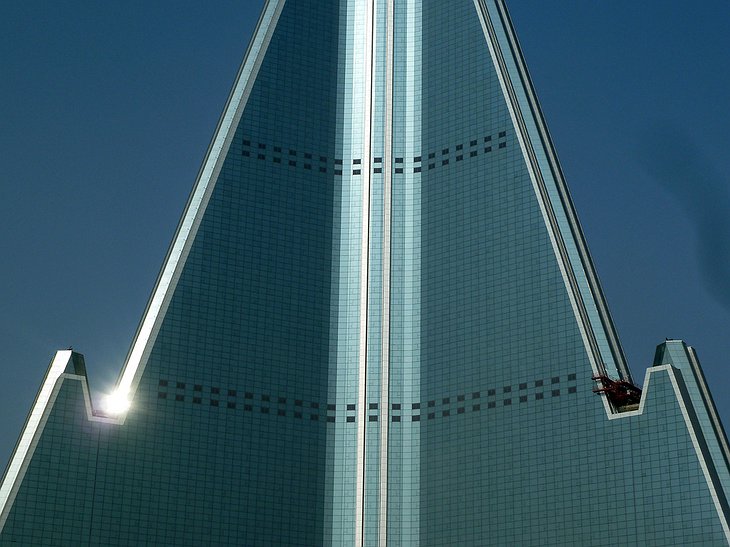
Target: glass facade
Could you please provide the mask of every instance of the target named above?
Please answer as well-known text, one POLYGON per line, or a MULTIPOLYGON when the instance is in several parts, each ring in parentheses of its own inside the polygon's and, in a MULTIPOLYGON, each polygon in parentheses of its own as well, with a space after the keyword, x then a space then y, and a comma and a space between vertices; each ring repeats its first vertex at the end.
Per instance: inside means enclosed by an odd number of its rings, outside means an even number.
POLYGON ((632 383, 502 0, 268 0, 257 29, 120 378, 115 399, 122 407, 92 409, 81 355, 68 351, 56 354, 0 487, 0 545, 329 545, 333 546, 636 545, 729 545, 730 450, 694 351, 677 340, 660 345, 639 401, 593 392, 613 380, 632 383))

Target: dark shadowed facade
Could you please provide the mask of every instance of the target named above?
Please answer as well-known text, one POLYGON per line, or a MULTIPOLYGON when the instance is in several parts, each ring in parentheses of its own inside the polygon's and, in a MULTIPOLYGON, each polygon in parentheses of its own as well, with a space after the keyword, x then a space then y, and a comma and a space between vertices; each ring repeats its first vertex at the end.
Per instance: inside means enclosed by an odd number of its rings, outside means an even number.
POLYGON ((108 407, 92 409, 82 356, 69 350, 56 353, 0 487, 0 545, 244 545, 249 546, 728 545, 729 449, 694 351, 679 340, 662 343, 640 389, 633 385, 511 25, 503 0, 268 0, 108 407))

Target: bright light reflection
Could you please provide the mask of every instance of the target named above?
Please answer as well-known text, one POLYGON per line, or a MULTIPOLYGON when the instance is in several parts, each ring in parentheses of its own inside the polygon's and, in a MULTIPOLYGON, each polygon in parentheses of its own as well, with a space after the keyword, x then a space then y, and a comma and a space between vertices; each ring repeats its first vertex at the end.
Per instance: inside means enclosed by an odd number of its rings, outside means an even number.
POLYGON ((124 413, 129 409, 130 405, 128 398, 127 392, 122 390, 117 390, 105 398, 103 402, 104 409, 110 414, 117 415, 124 413))

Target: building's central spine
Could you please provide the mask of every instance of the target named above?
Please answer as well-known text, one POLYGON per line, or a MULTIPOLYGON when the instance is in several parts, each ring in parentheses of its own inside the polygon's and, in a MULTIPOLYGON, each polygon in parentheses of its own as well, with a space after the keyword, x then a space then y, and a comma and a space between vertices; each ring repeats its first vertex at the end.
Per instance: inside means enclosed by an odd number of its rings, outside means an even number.
POLYGON ((364 83, 365 87, 365 97, 363 107, 363 134, 362 206, 361 251, 360 274, 358 380, 358 415, 356 511, 355 532, 355 546, 360 547, 364 544, 365 498, 366 426, 368 420, 366 394, 367 381, 368 309, 369 285, 370 211, 372 148, 372 123, 374 104, 373 86, 375 31, 375 0, 366 0, 365 29, 365 46, 362 60, 365 73, 364 83))
POLYGON ((380 402, 382 407, 380 429, 380 453, 379 536, 378 547, 385 547, 387 543, 388 499, 388 460, 390 412, 390 328, 391 252, 392 175, 393 121, 393 76, 394 54, 394 0, 386 0, 386 50, 385 69, 386 73, 385 92, 384 134, 383 181, 383 232, 382 255, 382 295, 381 348, 381 387, 380 402))
POLYGON ((362 220, 360 278, 360 322, 358 376, 358 453, 355 545, 359 547, 375 544, 384 547, 387 543, 388 517, 388 462, 390 407, 390 315, 391 267, 391 217, 393 158, 393 73, 394 43, 394 0, 365 0, 365 43, 362 57, 364 82, 362 153, 362 220), (370 403, 378 406, 377 421, 371 424, 370 403))

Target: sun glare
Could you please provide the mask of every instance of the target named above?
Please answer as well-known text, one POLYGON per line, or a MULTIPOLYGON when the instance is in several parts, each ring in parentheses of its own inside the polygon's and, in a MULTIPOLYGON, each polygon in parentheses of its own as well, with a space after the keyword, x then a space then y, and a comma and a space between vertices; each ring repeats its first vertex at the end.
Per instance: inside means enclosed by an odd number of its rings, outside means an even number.
POLYGON ((121 390, 117 390, 104 399, 104 408, 109 414, 116 415, 122 414, 128 410, 130 406, 127 393, 121 390))

